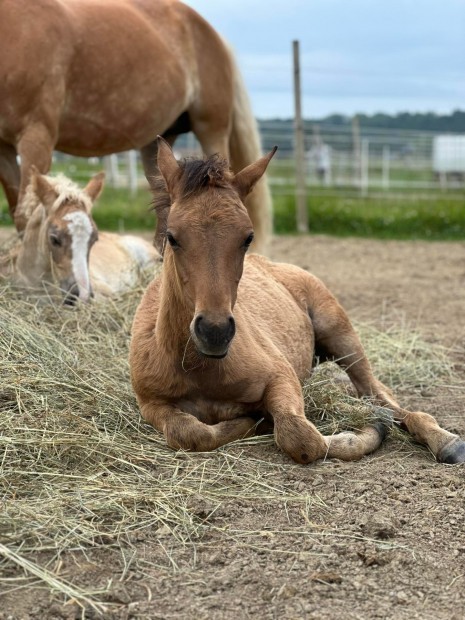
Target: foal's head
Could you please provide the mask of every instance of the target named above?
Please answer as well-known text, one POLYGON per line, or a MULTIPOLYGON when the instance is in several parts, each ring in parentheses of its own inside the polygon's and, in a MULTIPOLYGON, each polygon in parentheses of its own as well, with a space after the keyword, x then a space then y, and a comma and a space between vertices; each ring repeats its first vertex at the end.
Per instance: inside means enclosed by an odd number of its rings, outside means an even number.
MULTIPOLYGON (((199 352, 207 357, 220 358, 225 357, 235 333, 235 323, 233 313, 239 281, 242 275, 245 254, 253 239, 253 227, 243 201, 264 173, 276 149, 266 156, 234 175, 229 169, 226 161, 217 156, 203 160, 195 159, 177 163, 169 145, 159 137, 158 164, 165 190, 165 197, 157 200, 155 206, 157 212, 162 214, 165 225, 165 247, 166 267, 174 266, 173 278, 192 314, 190 329, 191 336, 199 352)), ((160 181, 154 180, 151 187, 160 195, 160 181)))
POLYGON ((97 228, 91 214, 93 205, 103 189, 104 173, 99 173, 92 178, 83 190, 64 176, 46 177, 33 168, 28 194, 29 200, 36 201, 36 206, 29 220, 24 235, 23 244, 36 242, 38 251, 42 253, 42 259, 49 269, 52 280, 57 284, 64 295, 64 303, 73 306, 77 299, 87 302, 93 296, 89 274, 89 253, 98 236, 97 228))

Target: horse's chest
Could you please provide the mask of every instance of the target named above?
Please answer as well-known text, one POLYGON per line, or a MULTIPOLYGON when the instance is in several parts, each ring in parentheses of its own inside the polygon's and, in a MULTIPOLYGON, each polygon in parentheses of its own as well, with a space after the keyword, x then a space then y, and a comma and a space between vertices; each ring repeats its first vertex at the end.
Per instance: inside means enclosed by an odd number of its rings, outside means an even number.
POLYGON ((175 402, 180 409, 197 417, 207 423, 216 423, 223 420, 232 419, 256 410, 260 408, 265 389, 265 382, 245 377, 227 380, 221 376, 221 370, 204 373, 198 377, 192 376, 186 387, 184 394, 175 402))
POLYGON ((226 382, 219 380, 210 382, 205 380, 199 382, 195 382, 187 391, 186 396, 193 400, 200 400, 205 399, 221 402, 233 402, 253 403, 259 401, 263 396, 264 386, 262 382, 252 380, 244 378, 233 382, 226 382))

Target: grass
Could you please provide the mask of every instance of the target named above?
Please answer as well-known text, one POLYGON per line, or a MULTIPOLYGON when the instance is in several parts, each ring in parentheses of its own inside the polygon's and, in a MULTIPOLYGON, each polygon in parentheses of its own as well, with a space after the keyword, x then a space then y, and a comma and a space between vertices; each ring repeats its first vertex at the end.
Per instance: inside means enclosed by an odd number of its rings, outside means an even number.
MULTIPOLYGON (((233 529, 217 525, 209 517, 221 506, 233 502, 266 502, 272 511, 298 504, 313 523, 313 513, 325 509, 317 495, 296 490, 282 472, 295 466, 272 456, 277 453, 272 437, 264 436, 241 441, 208 454, 175 453, 167 448, 162 436, 141 420, 129 380, 128 349, 131 321, 143 289, 137 289, 105 305, 96 304, 72 311, 59 307, 26 302, 7 286, 0 290, 0 477, 2 493, 0 564, 4 577, 0 577, 2 592, 28 586, 37 579, 54 593, 76 601, 84 608, 104 609, 112 584, 102 590, 74 583, 72 575, 65 580, 40 558, 45 551, 57 557, 65 551, 132 548, 140 532, 155 532, 193 549, 207 531, 214 532, 224 544, 247 537, 265 546, 255 531, 233 529), (13 567, 22 571, 16 582, 13 567), (273 446, 271 452, 263 453, 264 445, 273 446)), ((411 389, 453 380, 453 368, 445 350, 427 345, 413 332, 407 329, 382 334, 368 326, 359 327, 380 377, 394 386, 411 389)), ((368 402, 360 402, 341 388, 334 365, 323 365, 304 387, 307 414, 324 433, 361 426, 376 413, 368 402)), ((299 553, 284 542, 280 554, 299 553)), ((317 528, 311 536, 322 535, 317 528)), ((167 557, 168 570, 174 570, 167 557)))
MULTIPOLYGON (((345 197, 341 195, 327 194, 312 194, 311 189, 307 203, 310 231, 314 233, 345 237, 361 237, 385 239, 465 240, 465 201, 443 197, 439 197, 435 199, 410 197, 404 198, 345 197)), ((274 228, 277 233, 295 233, 295 201, 293 195, 274 195, 274 228)))

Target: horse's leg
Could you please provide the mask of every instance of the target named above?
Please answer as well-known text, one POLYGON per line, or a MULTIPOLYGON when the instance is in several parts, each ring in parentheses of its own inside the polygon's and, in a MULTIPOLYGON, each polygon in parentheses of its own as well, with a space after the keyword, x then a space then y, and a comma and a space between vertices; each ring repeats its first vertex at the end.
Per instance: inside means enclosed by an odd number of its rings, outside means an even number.
POLYGON ((18 200, 20 181, 20 169, 16 159, 17 155, 15 148, 11 145, 0 140, 0 182, 3 187, 7 200, 10 214, 13 220, 15 210, 18 200))
POLYGON ((55 133, 49 130, 44 124, 36 123, 28 127, 23 133, 17 145, 17 152, 21 159, 21 164, 20 168, 21 174, 18 202, 14 215, 14 221, 19 234, 23 231, 27 223, 27 214, 24 213, 21 206, 21 202, 29 182, 30 172, 31 165, 35 165, 40 173, 45 174, 49 171, 52 159, 52 154, 55 143, 55 133))
POLYGON ((314 327, 316 352, 326 359, 332 359, 345 369, 360 396, 374 397, 377 402, 392 409, 395 420, 419 442, 428 446, 438 460, 442 462, 453 463, 465 462, 465 443, 456 435, 441 428, 433 416, 423 412, 412 412, 401 408, 390 392, 388 388, 375 378, 360 341, 344 310, 333 296, 318 279, 306 273, 306 294, 308 309, 314 327))
POLYGON ((173 406, 156 403, 147 403, 140 406, 141 413, 145 420, 164 434, 168 445, 172 448, 200 452, 210 451, 236 440, 253 435, 256 421, 249 417, 242 417, 217 423, 212 425, 208 425, 200 421, 193 415, 185 413, 173 406))
POLYGON ((306 464, 322 458, 338 458, 344 460, 357 460, 377 449, 381 444, 386 435, 386 430, 382 422, 376 422, 363 428, 356 432, 343 432, 330 436, 323 436, 310 421, 305 418, 304 405, 300 383, 295 375, 284 372, 267 386, 263 405, 273 418, 275 438, 277 445, 294 460, 299 463, 306 464))

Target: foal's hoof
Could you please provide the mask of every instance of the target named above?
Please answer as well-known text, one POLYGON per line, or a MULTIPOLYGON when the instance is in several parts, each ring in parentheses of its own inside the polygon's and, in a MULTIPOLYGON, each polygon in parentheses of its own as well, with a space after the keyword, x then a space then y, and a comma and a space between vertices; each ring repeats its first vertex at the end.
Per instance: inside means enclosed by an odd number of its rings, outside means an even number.
POLYGON ((377 431, 380 438, 380 444, 383 443, 387 436, 390 428, 384 421, 382 421, 378 420, 369 425, 372 426, 377 431))
POLYGON ((439 462, 450 464, 454 464, 465 463, 465 442, 458 438, 453 440, 442 449, 437 457, 439 462))
POLYGON ((375 427, 379 434, 381 444, 385 440, 389 432, 392 428, 394 421, 393 417, 393 413, 391 409, 384 407, 375 407, 374 411, 376 415, 376 420, 370 425, 375 427))

